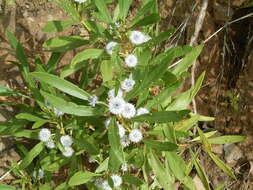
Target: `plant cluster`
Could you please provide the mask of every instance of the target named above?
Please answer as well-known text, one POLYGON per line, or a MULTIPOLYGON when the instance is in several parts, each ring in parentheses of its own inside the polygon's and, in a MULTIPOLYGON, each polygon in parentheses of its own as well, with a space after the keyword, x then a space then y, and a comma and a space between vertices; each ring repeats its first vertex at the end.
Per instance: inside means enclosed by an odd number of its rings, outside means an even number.
MULTIPOLYGON (((14 102, 5 102, 1 106, 13 104, 22 111, 14 118, 0 125, 0 136, 15 136, 18 151, 22 159, 18 162, 14 161, 9 167, 11 171, 17 178, 15 185, 19 184, 18 189, 26 190, 35 189, 43 190, 102 189, 106 190, 119 189, 133 189, 144 190, 155 189, 174 190, 179 187, 186 190, 197 190, 192 178, 193 174, 198 174, 206 189, 210 190, 211 186, 207 176, 198 159, 199 151, 205 151, 220 168, 230 176, 235 178, 233 171, 227 166, 212 151, 212 144, 232 143, 242 141, 245 137, 237 136, 212 137, 217 131, 203 132, 198 126, 198 121, 207 122, 215 118, 192 113, 188 108, 192 100, 200 89, 204 77, 204 73, 200 75, 194 86, 182 93, 176 92, 189 76, 188 69, 201 52, 203 44, 195 47, 185 46, 171 47, 167 49, 158 48, 175 33, 175 29, 160 30, 159 22, 160 18, 157 0, 143 0, 140 4, 136 14, 130 19, 132 0, 52 0, 69 14, 70 20, 62 20, 50 21, 42 30, 49 33, 62 32, 66 28, 74 25, 83 28, 87 33, 80 36, 59 36, 51 38, 44 42, 43 46, 52 53, 48 63, 43 64, 40 57, 36 57, 33 64, 28 60, 22 47, 13 34, 7 30, 7 36, 12 47, 15 50, 18 62, 14 62, 19 68, 27 88, 15 91, 0 85, 0 95, 16 97, 14 102), (58 63, 65 52, 76 49, 80 50, 70 62, 56 73, 58 63), (75 84, 66 79, 74 73, 76 77, 75 84), (23 142, 24 137, 30 139, 31 145, 25 146, 23 142), (181 59, 175 67, 170 67, 174 61, 181 59), (26 100, 21 102, 19 97, 26 100)), ((12 186, 0 185, 1 189, 12 189, 12 186)))

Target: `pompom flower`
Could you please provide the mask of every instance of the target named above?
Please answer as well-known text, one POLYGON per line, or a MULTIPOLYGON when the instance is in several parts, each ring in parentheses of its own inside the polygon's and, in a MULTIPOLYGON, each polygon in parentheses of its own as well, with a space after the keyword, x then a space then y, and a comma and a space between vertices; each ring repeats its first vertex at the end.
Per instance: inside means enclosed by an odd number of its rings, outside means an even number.
POLYGON ((61 111, 55 108, 53 108, 54 114, 58 117, 62 116, 63 114, 64 116, 64 112, 61 111))
POLYGON ((34 171, 33 173, 33 177, 37 179, 38 180, 42 179, 44 176, 44 170, 40 169, 38 171, 34 171))
POLYGON ((122 179, 119 175, 115 174, 111 176, 111 178, 114 184, 114 187, 118 187, 121 186, 122 182, 122 179))
POLYGON ((74 0, 75 2, 82 3, 86 2, 88 0, 74 0))
POLYGON ((55 148, 55 144, 53 140, 52 139, 48 139, 50 140, 46 142, 46 147, 50 149, 51 149, 55 148))
POLYGON ((120 138, 122 138, 125 134, 126 130, 125 132, 125 129, 122 125, 118 124, 119 134, 120 138))
POLYGON ((133 88, 135 84, 135 81, 132 79, 130 78, 128 78, 124 80, 121 84, 121 88, 127 92, 131 91, 133 88))
POLYGON ((136 56, 132 54, 129 54, 125 59, 125 64, 129 67, 135 67, 136 66, 138 61, 136 56))
POLYGON ((102 188, 103 183, 103 179, 99 177, 100 178, 98 178, 94 181, 94 185, 99 188, 102 188))
POLYGON ((128 170, 128 166, 125 162, 123 165, 122 163, 121 170, 122 172, 126 172, 128 170))
POLYGON ((112 189, 109 184, 107 180, 104 180, 102 184, 102 189, 107 190, 112 190, 112 189))
POLYGON ((95 107, 95 105, 96 105, 98 101, 98 97, 96 95, 92 95, 94 96, 91 96, 88 100, 90 106, 95 107))
POLYGON ((71 146, 73 142, 72 138, 68 135, 64 135, 66 136, 61 136, 60 140, 61 144, 65 147, 70 147, 71 146))
POLYGON ((128 137, 127 136, 123 136, 120 140, 120 142, 123 148, 124 148, 130 145, 130 141, 128 137))
POLYGON ((137 114, 135 115, 140 116, 138 115, 148 114, 149 112, 146 108, 140 107, 141 108, 137 109, 137 114))
POLYGON ((51 137, 51 133, 49 129, 45 128, 42 128, 39 133, 39 137, 40 141, 45 142, 49 141, 51 137))
POLYGON ((112 55, 113 51, 113 48, 119 43, 112 41, 108 43, 105 48, 107 53, 110 55, 112 55))
POLYGON ((108 92, 108 97, 111 98, 117 97, 121 98, 123 95, 123 93, 121 89, 118 89, 116 97, 115 94, 115 89, 113 89, 108 92))
POLYGON ((121 114, 124 118, 128 118, 129 119, 135 116, 136 112, 136 110, 133 104, 129 103, 125 103, 127 104, 124 104, 123 109, 121 113, 121 114))
POLYGON ((129 37, 130 40, 133 44, 138 45, 148 41, 151 39, 149 36, 147 36, 141 32, 139 31, 132 31, 129 37))
POLYGON ((73 155, 74 151, 72 148, 73 147, 64 147, 65 151, 61 153, 66 157, 71 157, 73 155))
POLYGON ((143 137, 143 136, 141 131, 137 129, 134 129, 130 132, 129 137, 130 141, 136 143, 141 141, 143 137))
POLYGON ((111 113, 116 114, 121 114, 123 110, 125 103, 125 102, 122 98, 114 97, 116 98, 111 98, 109 101, 109 109, 111 113))

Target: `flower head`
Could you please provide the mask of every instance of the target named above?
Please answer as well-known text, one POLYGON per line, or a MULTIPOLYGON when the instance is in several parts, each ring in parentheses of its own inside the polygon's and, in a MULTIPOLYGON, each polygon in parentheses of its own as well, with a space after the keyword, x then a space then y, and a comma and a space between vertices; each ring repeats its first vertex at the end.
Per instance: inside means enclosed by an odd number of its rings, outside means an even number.
POLYGON ((118 89, 116 97, 115 94, 115 89, 113 89, 108 92, 108 97, 111 98, 117 97, 122 98, 123 94, 122 90, 120 89, 118 89))
POLYGON ((129 103, 125 103, 127 104, 124 104, 123 108, 122 113, 121 113, 124 118, 128 118, 129 119, 135 116, 136 110, 133 104, 129 103))
POLYGON ((119 23, 121 22, 115 22, 114 24, 116 28, 119 28, 121 24, 119 23))
POLYGON ((92 95, 94 96, 91 96, 88 100, 90 106, 95 107, 95 105, 96 105, 98 101, 98 97, 96 95, 92 95))
POLYGON ((73 147, 64 147, 65 151, 61 153, 66 157, 71 157, 73 155, 74 151, 72 148, 73 147))
POLYGON ((127 136, 123 136, 120 140, 120 142, 123 148, 124 148, 130 145, 130 141, 128 137, 127 136))
POLYGON ((111 178, 114 184, 114 187, 118 187, 121 186, 122 182, 122 179, 119 175, 115 174, 111 176, 111 178))
POLYGON ((56 116, 59 117, 65 114, 64 113, 64 112, 61 111, 55 108, 53 108, 53 111, 56 116))
POLYGON ((33 177, 39 180, 43 178, 44 176, 44 170, 40 169, 37 171, 35 170, 33 173, 33 177))
POLYGON ((99 177, 100 178, 96 178, 94 182, 94 185, 99 188, 102 188, 103 183, 103 179, 99 177))
POLYGON ((46 142, 46 147, 50 149, 51 149, 55 148, 55 144, 53 140, 50 138, 49 141, 46 142))
POLYGON ((49 141, 51 137, 51 133, 49 129, 45 128, 42 128, 39 133, 39 137, 40 141, 45 142, 49 141))
POLYGON ((122 125, 118 124, 119 134, 120 138, 122 138, 125 134, 126 130, 125 132, 125 129, 122 125))
POLYGON ((128 170, 128 166, 127 163, 123 163, 125 164, 122 164, 121 169, 121 171, 126 172, 128 170))
POLYGON ((137 45, 141 44, 150 40, 150 38, 151 37, 147 36, 141 32, 139 31, 132 31, 129 38, 130 38, 130 40, 133 44, 137 45))
POLYGON ((112 190, 112 189, 109 184, 107 180, 104 180, 102 184, 102 189, 107 190, 112 190))
POLYGON ((74 0, 75 2, 82 3, 86 2, 88 0, 74 0))
POLYGON ((135 115, 140 116, 138 115, 148 114, 149 112, 146 108, 140 107, 141 108, 137 109, 137 114, 135 115))
POLYGON ((138 61, 136 56, 132 54, 130 54, 125 58, 125 62, 128 67, 135 67, 136 66, 138 61))
POLYGON ((135 81, 133 79, 129 78, 125 79, 121 84, 121 88, 127 92, 131 91, 132 90, 134 85, 135 85, 135 81))
POLYGON ((112 55, 113 51, 113 48, 119 43, 112 41, 110 42, 106 45, 106 49, 105 47, 107 53, 110 55, 112 55))
POLYGON ((73 142, 72 138, 68 135, 63 135, 65 136, 61 136, 60 140, 61 144, 65 147, 70 147, 71 146, 73 142))
POLYGON ((142 140, 143 136, 141 131, 137 129, 134 129, 130 132, 129 137, 130 141, 134 142, 135 143, 140 142, 142 140))
POLYGON ((111 113, 116 114, 121 114, 123 110, 124 104, 125 106, 125 102, 122 98, 114 97, 116 98, 111 98, 109 101, 109 109, 111 113))

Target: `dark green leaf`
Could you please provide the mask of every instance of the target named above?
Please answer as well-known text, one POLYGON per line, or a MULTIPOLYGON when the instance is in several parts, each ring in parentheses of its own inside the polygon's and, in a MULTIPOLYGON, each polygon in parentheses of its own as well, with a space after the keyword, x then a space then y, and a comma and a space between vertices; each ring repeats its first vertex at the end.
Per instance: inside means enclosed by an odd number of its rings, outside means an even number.
POLYGON ((152 24, 153 24, 157 23, 160 19, 160 16, 157 14, 152 14, 150 15, 145 17, 141 20, 140 20, 136 23, 131 26, 131 28, 135 28, 145 26, 152 24))
POLYGON ((80 171, 76 173, 69 179, 68 184, 70 186, 75 186, 87 183, 88 182, 95 176, 100 176, 100 174, 96 174, 91 172, 85 171, 80 171))
POLYGON ((136 177, 129 174, 126 174, 122 176, 122 178, 124 182, 138 186, 142 185, 143 184, 145 183, 140 179, 136 177))
POLYGON ((152 148, 154 148, 161 151, 173 151, 177 149, 179 147, 175 144, 170 142, 162 142, 149 139, 143 139, 142 141, 148 146, 152 148))
POLYGON ((97 0, 93 0, 97 8, 98 8, 100 17, 102 20, 103 21, 107 23, 112 23, 112 20, 108 10, 106 6, 106 5, 105 1, 97 0))
POLYGON ((133 0, 119 0, 119 19, 120 19, 124 20, 127 16, 128 15, 128 11, 130 7, 133 0))
POLYGON ((61 32, 66 28, 71 26, 76 23, 71 20, 62 21, 60 20, 53 20, 55 21, 50 21, 43 27, 42 31, 45 32, 50 33, 57 32, 61 32))

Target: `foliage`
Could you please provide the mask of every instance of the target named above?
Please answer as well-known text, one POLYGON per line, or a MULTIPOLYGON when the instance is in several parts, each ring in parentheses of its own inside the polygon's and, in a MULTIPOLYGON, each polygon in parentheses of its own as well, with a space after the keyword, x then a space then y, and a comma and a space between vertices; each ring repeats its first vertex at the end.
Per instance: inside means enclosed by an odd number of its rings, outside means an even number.
MULTIPOLYGON (((7 30, 7 37, 16 54, 20 71, 27 86, 26 90, 13 90, 0 85, 0 96, 11 96, 20 97, 30 100, 33 104, 25 101, 19 105, 21 112, 14 118, 0 125, 0 136, 14 136, 17 142, 17 148, 22 158, 20 163, 15 162, 9 167, 14 175, 19 179, 14 182, 23 190, 30 190, 34 189, 47 190, 55 189, 59 190, 86 189, 92 190, 97 189, 134 189, 141 190, 158 189, 171 190, 176 189, 176 184, 187 190, 197 190, 192 178, 192 173, 197 173, 207 189, 211 189, 207 176, 198 159, 200 150, 205 151, 220 168, 231 177, 235 178, 233 171, 220 160, 212 151, 212 144, 232 143, 242 141, 245 137, 238 136, 212 137, 216 132, 204 133, 198 126, 198 121, 209 121, 213 118, 191 113, 189 105, 201 87, 205 73, 201 74, 194 86, 184 92, 178 93, 178 89, 188 78, 187 70, 197 58, 201 52, 203 43, 195 47, 183 46, 173 47, 157 52, 157 48, 174 34, 175 29, 168 29, 158 32, 160 19, 157 1, 151 0, 143 0, 135 16, 131 20, 127 19, 131 11, 133 0, 74 0, 52 0, 68 14, 69 20, 60 20, 50 21, 42 30, 49 33, 60 32, 73 25, 81 26, 88 32, 83 36, 59 36, 46 40, 43 45, 52 55, 46 65, 37 57, 33 65, 27 58, 21 45, 13 34, 7 30), (61 69, 59 73, 55 71, 62 55, 67 51, 77 50, 83 49, 76 54, 70 63, 61 69), (24 147, 22 138, 30 139, 32 148, 24 147), (78 80, 73 83, 67 78, 73 74, 78 75, 78 80), (169 67, 172 63, 181 58, 181 61, 174 67, 169 67), (55 175, 63 176, 64 180, 58 180, 55 175), (187 158, 183 157, 184 153, 189 153, 187 158), (155 88, 159 91, 157 95, 154 91, 155 88)), ((0 185, 1 189, 17 189, 11 186, 0 185)))

